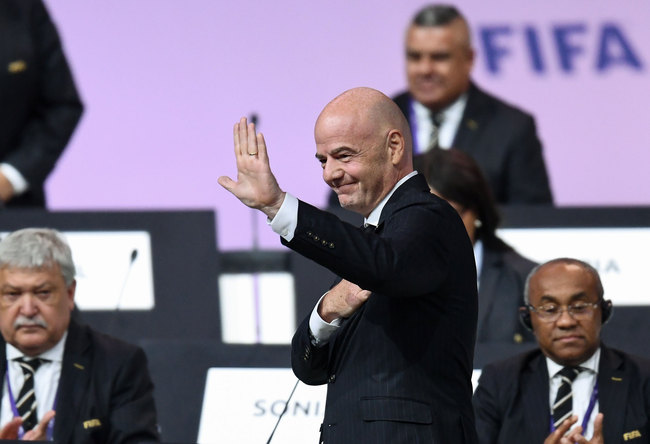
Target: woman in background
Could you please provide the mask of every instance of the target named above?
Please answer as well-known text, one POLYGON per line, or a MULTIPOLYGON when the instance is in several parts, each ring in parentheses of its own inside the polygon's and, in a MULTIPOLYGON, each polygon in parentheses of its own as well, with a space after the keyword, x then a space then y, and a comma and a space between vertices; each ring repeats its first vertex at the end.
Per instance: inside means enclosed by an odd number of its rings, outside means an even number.
POLYGON ((473 158, 458 149, 450 149, 446 150, 435 148, 415 158, 414 163, 417 170, 424 174, 433 193, 448 201, 459 213, 474 247, 478 280, 479 310, 477 329, 477 343, 518 343, 530 341, 534 339, 531 333, 527 331, 519 321, 518 308, 523 305, 523 294, 526 277, 532 268, 537 264, 523 257, 495 234, 500 221, 500 217, 492 193, 484 176, 473 158))

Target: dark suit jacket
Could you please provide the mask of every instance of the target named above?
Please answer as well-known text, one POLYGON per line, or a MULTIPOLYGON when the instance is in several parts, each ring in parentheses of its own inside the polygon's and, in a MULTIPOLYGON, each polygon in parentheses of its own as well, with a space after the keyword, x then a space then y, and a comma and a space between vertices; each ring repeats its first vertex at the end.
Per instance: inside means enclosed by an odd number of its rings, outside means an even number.
POLYGON ((523 305, 523 296, 525 281, 528 274, 536 264, 520 255, 512 249, 503 249, 491 248, 484 243, 482 267, 480 271, 479 298, 479 310, 477 332, 477 343, 516 343, 533 341, 534 337, 529 331, 525 329, 519 320, 518 308, 523 305))
MULTIPOLYGON (((543 353, 539 349, 484 367, 473 399, 479 440, 482 444, 526 442, 532 444, 541 444, 550 433, 549 388, 547 367, 543 353)), ((601 345, 601 353, 598 378, 599 394, 599 411, 604 414, 603 430, 605 443, 650 443, 650 362, 601 345)))
POLYGON ((307 384, 328 384, 327 400, 321 437, 325 443, 475 443, 476 439, 471 403, 471 375, 477 311, 476 278, 472 247, 458 213, 444 201, 431 194, 423 176, 417 174, 396 190, 383 209, 376 233, 365 233, 360 229, 339 220, 336 216, 300 202, 297 229, 289 247, 372 293, 367 302, 341 325, 325 347, 313 347, 309 335, 308 318, 300 325, 292 341, 292 366, 296 375, 307 384))
MULTIPOLYGON (((535 122, 532 116, 488 94, 471 84, 464 113, 453 142, 453 147, 462 150, 474 158, 483 171, 491 187, 497 202, 501 204, 552 204, 552 197, 545 162, 543 157, 541 144, 536 132, 535 122)), ((395 97, 394 100, 409 120, 411 116, 410 105, 410 95, 405 92, 395 97)))
POLYGON ((8 202, 7 206, 45 206, 43 184, 63 151, 82 113, 82 106, 63 52, 58 34, 41 0, 1 0, 0 8, 0 161, 10 164, 22 174, 29 184, 29 190, 8 202))
MULTIPOLYGON (((54 437, 55 442, 70 444, 98 444, 138 443, 142 441, 159 441, 153 394, 153 386, 148 372, 146 356, 140 348, 99 333, 84 325, 71 321, 66 341, 57 398, 54 437)), ((0 344, 0 360, 3 378, 6 371, 5 344, 3 340, 0 344)))

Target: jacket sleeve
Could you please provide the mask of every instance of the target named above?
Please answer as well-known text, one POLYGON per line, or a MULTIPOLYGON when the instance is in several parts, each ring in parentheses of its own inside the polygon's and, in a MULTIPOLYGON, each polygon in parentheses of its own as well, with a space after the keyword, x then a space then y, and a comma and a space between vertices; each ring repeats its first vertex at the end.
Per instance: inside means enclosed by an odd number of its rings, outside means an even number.
POLYGON ((40 186, 51 172, 69 140, 80 118, 83 108, 74 83, 71 72, 65 57, 57 31, 41 1, 36 1, 30 13, 29 24, 34 44, 33 63, 27 68, 36 70, 34 83, 29 87, 37 89, 33 94, 33 101, 26 120, 22 125, 21 133, 18 138, 18 146, 10 147, 10 152, 2 161, 14 166, 32 186, 40 186))
MULTIPOLYGON (((384 222, 384 226, 379 228, 391 234, 380 236, 363 232, 358 228, 339 220, 336 216, 300 202, 298 224, 292 242, 282 242, 295 251, 329 269, 339 276, 358 285, 365 290, 398 297, 411 297, 434 292, 445 283, 452 263, 475 270, 472 254, 464 254, 472 249, 467 234, 457 214, 444 214, 444 209, 423 205, 413 205, 400 209, 384 222)), ((476 277, 467 276, 468 281, 476 277)))
POLYGON ((517 131, 510 143, 511 147, 508 151, 509 156, 507 169, 508 194, 506 198, 509 204, 554 204, 546 166, 542 151, 542 146, 537 134, 534 119, 530 116, 526 115, 521 124, 515 127, 517 131))
POLYGON ((294 335, 292 340, 291 355, 292 368, 295 375, 304 383, 310 385, 319 385, 327 383, 328 379, 328 369, 329 343, 322 347, 317 347, 312 344, 309 332, 309 315, 300 325, 294 335))

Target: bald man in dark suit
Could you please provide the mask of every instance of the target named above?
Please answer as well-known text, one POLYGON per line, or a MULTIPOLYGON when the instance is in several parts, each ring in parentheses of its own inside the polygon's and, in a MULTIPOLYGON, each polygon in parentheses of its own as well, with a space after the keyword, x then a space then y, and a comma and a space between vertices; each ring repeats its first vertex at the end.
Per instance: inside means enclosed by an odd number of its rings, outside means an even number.
POLYGON ((424 177, 413 171, 408 123, 394 102, 380 92, 367 88, 354 88, 338 96, 323 109, 315 125, 316 157, 323 167, 323 178, 336 194, 342 206, 365 216, 365 228, 357 228, 282 191, 271 173, 263 137, 243 119, 235 128, 235 149, 238 171, 237 182, 223 176, 218 181, 248 206, 262 210, 285 245, 335 272, 342 279, 323 296, 313 311, 298 328, 292 341, 292 366, 296 375, 306 384, 328 384, 327 400, 320 441, 329 444, 368 442, 398 444, 442 442, 477 443, 471 404, 471 377, 477 315, 476 273, 471 243, 456 211, 444 201, 431 193, 424 177))

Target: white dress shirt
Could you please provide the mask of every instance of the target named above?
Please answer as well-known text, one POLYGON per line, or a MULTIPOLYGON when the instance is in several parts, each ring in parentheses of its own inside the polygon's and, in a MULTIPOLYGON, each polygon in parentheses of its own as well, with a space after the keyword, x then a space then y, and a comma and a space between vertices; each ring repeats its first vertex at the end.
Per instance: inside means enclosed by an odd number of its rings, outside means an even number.
MULTIPOLYGON (((440 148, 447 149, 451 148, 462 118, 467 102, 467 94, 462 94, 456 101, 440 112, 442 121, 438 133, 438 144, 440 148)), ((419 154, 426 152, 429 147, 429 143, 433 126, 430 115, 431 111, 427 107, 412 99, 412 113, 411 120, 415 117, 415 122, 411 121, 411 125, 414 133, 414 153, 419 154)))
POLYGON ((480 286, 480 279, 481 271, 483 263, 483 255, 484 247, 481 240, 477 240, 474 244, 473 249, 474 249, 474 253, 477 275, 477 290, 480 286))
MULTIPOLYGON (((46 359, 50 361, 42 363, 35 373, 34 380, 35 395, 37 404, 37 415, 39 422, 45 413, 53 409, 58 387, 61 372, 65 341, 68 333, 64 332, 63 338, 52 348, 36 357, 46 359)), ((14 400, 18 397, 24 381, 24 374, 21 367, 14 359, 26 356, 11 344, 6 344, 7 368, 7 374, 9 379, 14 400)), ((7 382, 7 377, 5 376, 3 387, 3 391, 0 415, 0 427, 6 424, 14 417, 9 397, 7 382)))
MULTIPOLYGON (((578 422, 573 426, 582 425, 597 379, 600 355, 600 347, 596 352, 587 360, 578 366, 583 369, 572 383, 573 409, 573 414, 578 416, 578 422)), ((556 363, 547 357, 546 360, 549 376, 549 408, 552 412, 552 406, 555 400, 561 382, 560 377, 557 373, 564 367, 556 363)), ((599 405, 597 399, 588 422, 586 430, 583 430, 583 436, 587 439, 592 439, 594 422, 599 410, 599 405)), ((549 434, 550 432, 550 423, 549 425, 549 434)))
POLYGON ((10 183, 14 190, 14 194, 17 195, 21 194, 28 190, 29 184, 22 174, 13 166, 7 163, 0 163, 0 171, 6 178, 10 183))

